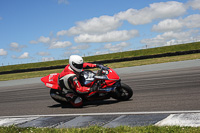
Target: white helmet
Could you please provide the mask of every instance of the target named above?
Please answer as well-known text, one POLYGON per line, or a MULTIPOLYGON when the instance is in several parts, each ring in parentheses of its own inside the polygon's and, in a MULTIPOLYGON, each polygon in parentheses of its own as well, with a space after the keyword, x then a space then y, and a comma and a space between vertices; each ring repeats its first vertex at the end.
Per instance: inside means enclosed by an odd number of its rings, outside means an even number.
POLYGON ((69 59, 69 63, 71 68, 77 72, 81 72, 83 68, 83 58, 81 56, 77 55, 71 55, 69 59))

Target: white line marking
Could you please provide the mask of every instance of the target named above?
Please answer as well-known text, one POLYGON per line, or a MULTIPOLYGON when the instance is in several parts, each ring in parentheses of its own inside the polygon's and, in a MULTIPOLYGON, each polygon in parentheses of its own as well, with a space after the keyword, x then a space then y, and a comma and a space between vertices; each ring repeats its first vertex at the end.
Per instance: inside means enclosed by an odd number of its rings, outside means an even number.
POLYGON ((191 113, 189 114, 172 114, 170 115, 166 118, 160 121, 155 124, 157 126, 184 126, 199 127, 200 125, 200 113, 191 113))
POLYGON ((48 117, 63 116, 87 116, 102 115, 138 115, 153 114, 172 114, 187 113, 200 113, 200 110, 190 110, 186 111, 156 111, 152 112, 154 111, 150 112, 120 112, 104 113, 88 113, 72 114, 55 114, 39 115, 28 115, 12 116, 0 116, 0 119, 5 118, 15 118, 30 117, 48 117))
POLYGON ((37 117, 30 117, 26 118, 10 118, 0 119, 0 126, 9 126, 14 124, 18 124, 33 120, 39 118, 37 117))

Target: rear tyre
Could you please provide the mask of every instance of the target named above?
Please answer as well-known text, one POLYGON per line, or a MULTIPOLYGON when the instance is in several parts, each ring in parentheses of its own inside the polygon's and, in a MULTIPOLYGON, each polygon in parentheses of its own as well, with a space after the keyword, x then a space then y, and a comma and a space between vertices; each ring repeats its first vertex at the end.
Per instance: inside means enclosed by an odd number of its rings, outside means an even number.
POLYGON ((120 101, 124 101, 128 100, 132 97, 133 93, 133 90, 127 85, 123 83, 121 83, 121 86, 115 89, 117 90, 115 92, 112 96, 113 98, 119 100, 120 101))

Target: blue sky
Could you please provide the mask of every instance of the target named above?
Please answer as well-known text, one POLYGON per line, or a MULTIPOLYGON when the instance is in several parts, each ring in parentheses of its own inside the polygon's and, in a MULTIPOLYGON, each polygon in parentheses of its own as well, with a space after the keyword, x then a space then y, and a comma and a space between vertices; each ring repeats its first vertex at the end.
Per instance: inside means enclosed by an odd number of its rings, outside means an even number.
POLYGON ((155 0, 151 1, 147 0, 141 0, 139 1, 131 0, 52 0, 0 0, 0 66, 7 65, 27 63, 66 59, 72 54, 77 54, 83 56, 87 56, 132 50, 165 46, 191 42, 200 40, 200 0, 178 0, 174 1, 162 0, 155 0))

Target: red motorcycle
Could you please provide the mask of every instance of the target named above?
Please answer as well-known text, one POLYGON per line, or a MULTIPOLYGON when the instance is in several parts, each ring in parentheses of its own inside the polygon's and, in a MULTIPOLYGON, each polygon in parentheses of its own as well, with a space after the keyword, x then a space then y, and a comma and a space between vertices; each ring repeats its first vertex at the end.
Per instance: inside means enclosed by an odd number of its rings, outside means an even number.
MULTIPOLYGON (((85 86, 90 87, 95 83, 97 83, 99 87, 98 88, 97 92, 91 97, 88 97, 88 94, 84 95, 79 95, 82 99, 87 101, 92 100, 98 100, 102 99, 102 100, 111 98, 111 97, 118 100, 119 101, 124 101, 128 100, 132 97, 133 93, 132 89, 127 85, 123 83, 121 83, 121 80, 117 73, 112 69, 104 66, 104 67, 97 71, 96 73, 90 70, 85 70, 80 73, 79 80, 81 84, 81 85, 85 86)), ((63 93, 61 88, 60 87, 58 82, 59 74, 60 73, 55 73, 51 74, 40 79, 47 87, 51 88, 50 91, 50 96, 57 102, 63 104, 69 103, 71 102, 64 97, 63 98, 63 93)))

